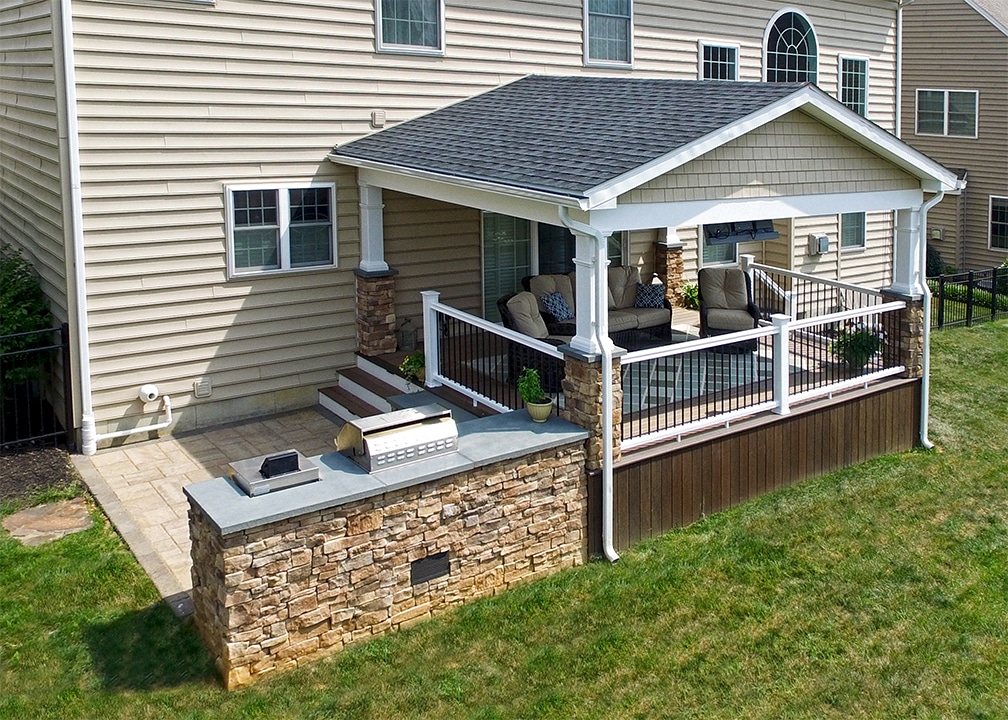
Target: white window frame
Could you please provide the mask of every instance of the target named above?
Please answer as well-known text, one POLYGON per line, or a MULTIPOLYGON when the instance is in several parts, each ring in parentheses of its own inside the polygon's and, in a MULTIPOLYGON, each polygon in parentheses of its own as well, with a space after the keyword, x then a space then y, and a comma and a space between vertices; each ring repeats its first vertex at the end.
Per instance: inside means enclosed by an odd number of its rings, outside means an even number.
POLYGON ((988 234, 988 249, 995 251, 1004 251, 1008 250, 1008 246, 1004 247, 994 246, 992 244, 993 232, 993 209, 995 200, 1003 200, 1008 206, 1008 196, 989 195, 988 220, 987 224, 988 234))
POLYGON ((375 28, 376 48, 378 52, 440 56, 445 56, 445 7, 444 0, 437 0, 438 22, 439 26, 438 39, 438 48, 419 45, 408 45, 389 43, 384 42, 383 29, 382 0, 375 0, 375 28))
POLYGON ((589 0, 583 0, 583 61, 586 66, 597 67, 632 68, 634 63, 634 33, 635 29, 634 20, 634 1, 630 0, 628 24, 628 61, 599 60, 593 59, 590 54, 590 37, 589 0))
POLYGON ((930 88, 918 88, 915 92, 915 123, 914 128, 915 134, 921 136, 944 137, 967 139, 974 139, 978 138, 979 122, 979 91, 973 90, 930 88), (949 93, 973 94, 974 98, 974 120, 973 125, 974 133, 970 135, 949 134, 949 93), (920 97, 921 92, 944 93, 943 118, 943 133, 921 132, 919 127, 920 97))
POLYGON ((710 41, 702 39, 698 41, 698 79, 703 80, 707 79, 704 74, 705 68, 705 63, 704 52, 706 48, 728 49, 734 51, 733 77, 728 80, 735 81, 739 80, 739 65, 740 45, 723 42, 710 41))
POLYGON ((284 180, 285 181, 229 184, 224 185, 225 203, 225 223, 227 248, 228 279, 244 279, 256 277, 334 269, 338 267, 336 184, 332 182, 284 180), (235 265, 234 230, 234 192, 256 190, 276 191, 278 198, 277 218, 279 230, 279 267, 268 269, 238 269, 235 265), (331 263, 297 267, 291 267, 290 254, 290 213, 289 190, 312 188, 327 188, 330 195, 331 263))
POLYGON ((801 16, 808 25, 815 43, 815 60, 816 64, 815 79, 810 82, 818 86, 821 63, 821 57, 820 44, 818 38, 818 33, 806 14, 800 10, 794 7, 787 7, 776 12, 765 26, 762 43, 763 67, 762 77, 764 81, 769 81, 769 67, 768 63, 769 59, 768 46, 769 34, 780 17, 789 13, 794 13, 801 16))
POLYGON ((837 99, 843 104, 844 83, 844 74, 843 67, 844 61, 859 62, 864 64, 864 80, 865 84, 864 91, 864 112, 860 114, 864 117, 868 117, 869 107, 870 85, 870 58, 844 55, 838 56, 837 71, 837 99))
POLYGON ((837 242, 840 252, 857 252, 866 250, 867 226, 867 215, 863 212, 856 212, 852 213, 846 213, 838 215, 838 228, 839 230, 837 242), (857 244, 844 245, 844 217, 848 215, 857 215, 861 216, 861 233, 857 244))
POLYGON ((700 267, 721 267, 737 265, 739 260, 738 243, 725 243, 720 246, 730 246, 733 250, 732 259, 708 262, 704 259, 704 249, 707 244, 706 237, 703 224, 697 226, 698 238, 698 263, 700 267))

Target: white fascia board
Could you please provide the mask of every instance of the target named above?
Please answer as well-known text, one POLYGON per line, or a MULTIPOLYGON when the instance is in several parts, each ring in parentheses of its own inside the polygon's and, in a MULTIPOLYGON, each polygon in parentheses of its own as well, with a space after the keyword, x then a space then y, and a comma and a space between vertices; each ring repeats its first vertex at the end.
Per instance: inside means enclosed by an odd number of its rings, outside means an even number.
POLYGON ((433 179, 379 169, 358 168, 358 182, 364 184, 481 210, 490 211, 556 225, 558 201, 537 199, 445 182, 439 179, 433 179))
POLYGON ((552 193, 485 181, 445 175, 428 171, 338 155, 330 153, 328 158, 332 163, 358 168, 359 172, 370 171, 376 180, 380 178, 382 182, 368 183, 391 189, 401 189, 394 184, 403 184, 416 189, 426 188, 428 184, 437 187, 438 196, 426 191, 401 190, 424 197, 433 197, 457 204, 478 207, 467 202, 466 198, 477 196, 509 197, 517 201, 531 201, 535 203, 545 203, 555 209, 558 205, 576 209, 587 209, 587 199, 556 193, 552 193))
POLYGON ((794 93, 708 135, 588 191, 589 207, 598 208, 615 198, 679 167, 715 149, 795 110, 803 110, 815 119, 846 137, 858 143, 921 180, 926 189, 942 187, 946 192, 955 192, 960 188, 955 174, 828 96, 812 87, 804 87, 794 93))
POLYGON ((971 0, 965 0, 969 6, 1003 34, 1008 36, 1008 26, 1000 19, 995 17, 988 11, 971 0))
POLYGON ((658 203, 624 204, 613 210, 591 210, 587 221, 594 227, 615 228, 626 230, 650 229, 656 227, 680 227, 722 222, 737 222, 775 218, 813 217, 853 212, 876 212, 921 206, 924 193, 919 189, 866 193, 842 193, 834 194, 658 203))

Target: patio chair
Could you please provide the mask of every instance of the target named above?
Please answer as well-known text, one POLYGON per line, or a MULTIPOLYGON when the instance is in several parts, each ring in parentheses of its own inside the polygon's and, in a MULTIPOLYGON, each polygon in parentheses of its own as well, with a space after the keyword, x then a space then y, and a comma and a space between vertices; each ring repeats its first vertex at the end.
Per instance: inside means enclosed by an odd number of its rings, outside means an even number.
MULTIPOLYGON (((570 337, 549 335, 544 322, 541 317, 535 297, 529 291, 505 295, 497 300, 498 309, 505 327, 555 346, 566 344, 570 337)), ((562 392, 561 382, 565 374, 565 365, 563 361, 543 354, 533 349, 515 342, 508 341, 507 381, 514 386, 524 366, 538 370, 544 390, 549 393, 557 393, 562 392)))
MULTIPOLYGON (((698 273, 701 337, 708 337, 742 331, 758 327, 760 312, 758 307, 753 300, 751 281, 748 274, 738 268, 728 267, 726 268, 703 268, 698 273)), ((754 351, 757 345, 755 340, 730 346, 737 351, 754 351)))

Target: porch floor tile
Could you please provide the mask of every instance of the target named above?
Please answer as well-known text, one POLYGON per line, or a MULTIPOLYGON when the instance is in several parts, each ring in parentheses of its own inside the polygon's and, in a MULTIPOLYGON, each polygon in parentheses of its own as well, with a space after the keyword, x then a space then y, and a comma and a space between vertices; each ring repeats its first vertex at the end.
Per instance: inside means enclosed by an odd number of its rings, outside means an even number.
POLYGON ((179 616, 191 613, 191 579, 190 542, 188 534, 188 504, 182 491, 182 486, 224 475, 229 462, 295 447, 306 456, 317 455, 331 450, 342 423, 332 415, 317 409, 308 409, 210 429, 102 450, 93 456, 76 455, 71 458, 86 484, 164 598, 179 616))

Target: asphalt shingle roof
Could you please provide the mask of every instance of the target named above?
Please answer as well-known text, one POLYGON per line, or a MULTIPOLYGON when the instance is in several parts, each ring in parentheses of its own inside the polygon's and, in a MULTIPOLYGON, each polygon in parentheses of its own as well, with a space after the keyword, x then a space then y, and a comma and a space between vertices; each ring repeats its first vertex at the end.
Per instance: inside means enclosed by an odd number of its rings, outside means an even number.
POLYGON ((802 84, 581 77, 531 76, 335 148, 332 157, 358 159, 449 176, 582 198, 587 191, 703 137, 796 92, 802 84))

